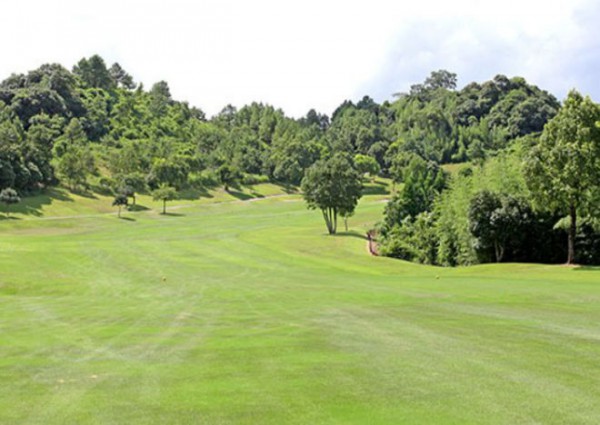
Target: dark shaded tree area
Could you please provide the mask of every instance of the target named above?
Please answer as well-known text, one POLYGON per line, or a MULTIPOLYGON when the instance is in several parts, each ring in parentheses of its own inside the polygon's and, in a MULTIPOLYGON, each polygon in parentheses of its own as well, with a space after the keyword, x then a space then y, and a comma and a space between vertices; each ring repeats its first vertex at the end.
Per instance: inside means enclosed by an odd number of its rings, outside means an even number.
POLYGON ((534 262, 578 264, 600 264, 600 224, 598 219, 600 194, 600 106, 572 90, 557 114, 545 125, 540 136, 534 133, 512 140, 508 147, 500 150, 493 156, 461 170, 453 175, 446 188, 438 189, 430 183, 434 180, 425 173, 423 159, 411 153, 399 153, 391 168, 395 174, 395 181, 404 184, 399 193, 388 203, 380 230, 380 253, 408 260, 443 265, 462 265, 490 262, 534 262))

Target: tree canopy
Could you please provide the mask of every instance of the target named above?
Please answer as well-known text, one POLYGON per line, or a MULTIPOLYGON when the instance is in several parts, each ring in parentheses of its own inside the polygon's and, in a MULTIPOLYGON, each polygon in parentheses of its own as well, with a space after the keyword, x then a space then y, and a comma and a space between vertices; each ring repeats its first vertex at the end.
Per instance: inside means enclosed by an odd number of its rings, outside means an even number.
POLYGON ((589 214, 597 205, 600 193, 600 129, 597 125, 600 121, 600 107, 577 92, 571 91, 558 114, 546 125, 538 144, 535 145, 528 156, 526 169, 527 181, 537 206, 543 209, 569 216, 568 249, 567 264, 575 262, 575 241, 577 230, 577 217, 589 214))
MULTIPOLYGON (((449 70, 436 70, 391 100, 380 103, 368 96, 343 101, 329 116, 310 108, 304 117, 292 118, 274 106, 257 102, 238 106, 228 105, 211 118, 200 109, 174 97, 167 81, 158 81, 146 88, 116 62, 111 65, 96 54, 78 61, 71 71, 59 64, 44 64, 28 73, 11 75, 0 83, 0 190, 12 188, 21 197, 58 184, 74 189, 97 190, 110 195, 126 194, 135 201, 135 194, 170 188, 169 192, 205 193, 206 189, 267 180, 279 184, 305 187, 309 206, 323 210, 329 233, 335 233, 337 216, 350 217, 360 194, 360 177, 376 175, 392 179, 399 189, 385 209, 379 241, 383 253, 421 262, 450 265, 498 260, 551 261, 566 253, 569 261, 599 262, 596 250, 598 190, 598 105, 576 93, 570 94, 562 107, 553 95, 521 78, 498 75, 491 80, 458 87, 458 76, 449 70), (470 222, 469 207, 484 190, 500 201, 499 207, 476 216, 499 223, 528 222, 528 229, 502 236, 479 231, 475 214, 470 222), (351 183, 336 187, 333 176, 351 183), (330 201, 323 201, 329 189, 330 201), (444 171, 461 168, 455 173, 444 171)), ((163 199, 163 212, 169 197, 163 199)))
POLYGON ((329 234, 335 234, 337 230, 337 215, 347 216, 353 212, 361 195, 362 186, 360 174, 355 170, 351 161, 348 157, 342 154, 337 154, 326 160, 319 160, 307 170, 301 186, 304 198, 311 209, 321 209, 329 234))

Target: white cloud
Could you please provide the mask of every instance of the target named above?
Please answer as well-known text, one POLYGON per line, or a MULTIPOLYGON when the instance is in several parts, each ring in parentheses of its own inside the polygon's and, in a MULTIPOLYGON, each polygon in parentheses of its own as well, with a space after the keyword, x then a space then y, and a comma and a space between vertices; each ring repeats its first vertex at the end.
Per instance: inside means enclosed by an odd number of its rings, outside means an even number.
POLYGON ((6 4, 0 35, 5 41, 0 48, 4 59, 0 64, 0 78, 34 68, 45 62, 58 62, 70 67, 82 57, 98 53, 109 63, 116 61, 147 86, 161 79, 167 80, 176 99, 187 100, 213 114, 229 102, 239 106, 254 100, 271 103, 296 116, 304 114, 311 106, 329 114, 344 99, 370 94, 380 99, 388 98, 390 93, 422 80, 432 69, 445 68, 458 72, 462 81, 491 78, 496 73, 522 75, 559 92, 567 85, 583 86, 591 68, 573 74, 571 62, 586 67, 596 56, 585 59, 573 55, 596 41, 595 21, 582 19, 589 4, 581 0, 566 4, 560 0, 487 2, 468 0, 450 2, 427 0, 406 2, 378 0, 364 1, 339 1, 307 0, 300 2, 266 0, 242 1, 192 0, 150 1, 131 0, 77 1, 24 0, 6 4))

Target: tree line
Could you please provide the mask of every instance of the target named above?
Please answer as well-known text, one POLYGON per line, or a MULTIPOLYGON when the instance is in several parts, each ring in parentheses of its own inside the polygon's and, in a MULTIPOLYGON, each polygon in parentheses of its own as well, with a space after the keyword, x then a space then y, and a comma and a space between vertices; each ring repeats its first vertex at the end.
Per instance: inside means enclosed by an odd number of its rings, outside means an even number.
MULTIPOLYGON (((382 252, 407 259, 438 264, 459 264, 520 258, 506 243, 484 241, 490 231, 475 224, 476 217, 490 217, 476 211, 476 204, 514 212, 516 207, 505 196, 523 198, 535 214, 542 214, 539 205, 553 204, 535 198, 539 192, 550 193, 548 184, 541 177, 521 192, 491 187, 480 189, 489 191, 494 201, 471 191, 459 210, 465 218, 459 230, 445 225, 443 212, 458 208, 461 185, 472 187, 479 184, 478 177, 504 158, 539 152, 531 157, 531 175, 540 176, 553 154, 536 146, 544 146, 546 124, 564 110, 555 97, 520 78, 499 75, 483 83, 472 83, 458 90, 456 74, 443 70, 432 72, 423 83, 413 85, 407 93, 397 93, 395 101, 379 103, 367 96, 357 102, 345 101, 329 116, 311 109, 301 118, 293 118, 271 105, 255 103, 238 108, 229 104, 210 119, 198 108, 172 98, 167 81, 159 81, 147 89, 116 63, 110 66, 98 55, 82 59, 69 70, 58 64, 46 64, 25 74, 14 74, 0 83, 0 191, 11 189, 4 198, 13 200, 59 183, 73 190, 96 190, 114 194, 117 207, 137 193, 150 193, 165 203, 184 189, 223 186, 227 191, 237 185, 268 181, 303 187, 309 207, 322 209, 329 232, 336 232, 337 216, 350 216, 360 195, 361 178, 365 174, 388 176, 401 188, 390 202, 380 229, 382 252), (470 163, 459 176, 448 177, 443 164, 470 163), (494 256, 481 247, 494 246, 494 256), (463 207, 473 201, 473 213, 463 207), (330 182, 325 190, 318 182, 330 182), (333 184, 343 178, 347 185, 333 184)), ((570 215, 577 236, 568 238, 575 244, 590 215, 586 195, 571 196, 576 216, 557 207, 547 223, 566 223, 563 216, 570 215)))

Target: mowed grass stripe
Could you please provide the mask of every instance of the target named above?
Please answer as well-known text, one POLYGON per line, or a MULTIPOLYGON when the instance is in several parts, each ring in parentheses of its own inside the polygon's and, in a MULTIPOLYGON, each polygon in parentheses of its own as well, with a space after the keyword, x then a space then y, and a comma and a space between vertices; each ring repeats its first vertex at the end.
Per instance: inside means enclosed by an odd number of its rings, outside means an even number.
POLYGON ((327 237, 319 212, 307 211, 298 197, 285 197, 248 202, 202 203, 172 210, 179 215, 162 216, 153 211, 125 214, 136 221, 119 220, 111 214, 77 219, 3 221, 0 261, 0 377, 10 390, 0 392, 0 423, 140 423, 238 424, 243 423, 478 423, 596 423, 600 422, 599 359, 600 271, 536 265, 490 265, 459 269, 426 267, 367 255, 363 234, 379 218, 384 205, 379 197, 366 197, 350 222, 350 233, 327 237))

